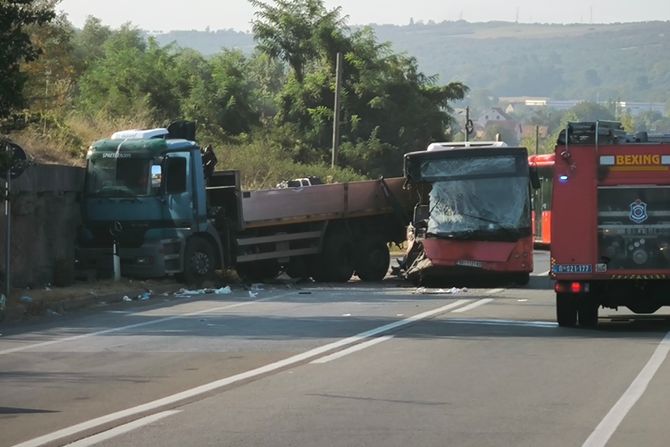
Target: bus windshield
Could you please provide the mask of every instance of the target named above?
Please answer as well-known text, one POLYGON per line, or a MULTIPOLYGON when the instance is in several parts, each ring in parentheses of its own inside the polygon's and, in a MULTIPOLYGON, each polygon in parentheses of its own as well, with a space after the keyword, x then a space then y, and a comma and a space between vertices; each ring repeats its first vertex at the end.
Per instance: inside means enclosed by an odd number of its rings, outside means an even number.
POLYGON ((530 226, 527 179, 518 177, 441 181, 433 183, 429 198, 430 213, 427 230, 428 234, 457 238, 482 238, 486 239, 515 240, 529 232, 530 226))
POLYGON ((148 158, 111 158, 95 157, 88 160, 86 179, 86 191, 89 196, 112 197, 129 197, 154 195, 158 193, 160 184, 160 166, 152 166, 152 160, 148 158))

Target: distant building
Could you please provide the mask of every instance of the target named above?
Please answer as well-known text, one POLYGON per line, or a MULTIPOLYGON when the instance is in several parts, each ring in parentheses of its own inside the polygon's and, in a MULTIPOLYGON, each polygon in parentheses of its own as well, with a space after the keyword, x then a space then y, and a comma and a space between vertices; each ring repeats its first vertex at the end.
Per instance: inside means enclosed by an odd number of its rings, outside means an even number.
MULTIPOLYGON (((519 97, 499 97, 499 106, 504 109, 506 113, 514 113, 519 106, 524 106, 530 108, 536 108, 547 107, 561 111, 566 111, 585 101, 576 99, 566 100, 557 100, 546 97, 534 97, 523 96, 519 97)), ((614 106, 618 115, 623 113, 627 113, 634 117, 644 112, 657 112, 665 115, 666 107, 665 103, 649 102, 623 101, 598 101, 597 103, 602 106, 609 107, 614 106)))

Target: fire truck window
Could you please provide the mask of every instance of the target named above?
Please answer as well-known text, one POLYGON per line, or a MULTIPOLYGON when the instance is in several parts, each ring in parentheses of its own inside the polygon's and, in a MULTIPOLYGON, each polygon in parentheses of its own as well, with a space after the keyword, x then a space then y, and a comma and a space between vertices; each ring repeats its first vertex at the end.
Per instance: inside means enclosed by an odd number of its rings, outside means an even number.
POLYGON ((166 188, 168 194, 177 194, 186 192, 187 188, 186 175, 186 159, 179 157, 168 157, 167 167, 166 188))

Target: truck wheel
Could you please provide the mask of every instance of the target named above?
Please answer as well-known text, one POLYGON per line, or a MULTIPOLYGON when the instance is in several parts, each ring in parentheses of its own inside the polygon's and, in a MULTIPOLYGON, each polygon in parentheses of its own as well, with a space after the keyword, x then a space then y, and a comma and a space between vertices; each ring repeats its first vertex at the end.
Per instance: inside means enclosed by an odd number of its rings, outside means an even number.
POLYGON ((588 299, 583 299, 585 300, 579 302, 578 309, 578 317, 579 325, 583 327, 589 328, 593 328, 597 327, 598 321, 598 304, 588 299))
POLYGON ((344 231, 334 231, 326 237, 324 242, 323 251, 318 260, 314 275, 314 279, 320 282, 347 282, 352 276, 354 271, 352 255, 353 250, 351 242, 344 231))
POLYGON ((184 256, 184 267, 183 278, 186 284, 191 285, 199 286, 205 281, 212 278, 215 270, 216 255, 213 246, 203 238, 195 236, 189 239, 186 245, 184 256))
POLYGON ((577 323, 577 306, 573 295, 563 293, 556 293, 556 303, 557 321, 560 327, 574 327, 577 323))
POLYGON ((378 238, 373 238, 363 242, 358 250, 356 257, 356 273, 359 278, 364 281, 380 281, 384 279, 389 268, 390 262, 390 255, 387 244, 382 240, 378 238))

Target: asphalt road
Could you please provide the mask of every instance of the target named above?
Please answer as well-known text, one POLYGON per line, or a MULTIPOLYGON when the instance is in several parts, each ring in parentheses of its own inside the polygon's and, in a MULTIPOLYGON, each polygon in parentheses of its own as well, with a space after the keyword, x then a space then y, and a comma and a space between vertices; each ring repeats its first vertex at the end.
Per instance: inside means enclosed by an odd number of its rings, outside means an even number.
POLYGON ((0 336, 0 445, 147 446, 332 446, 667 446, 670 427, 666 422, 670 369, 666 358, 670 343, 670 311, 664 310, 651 316, 635 316, 626 311, 602 310, 597 330, 558 328, 555 321, 554 299, 549 279, 541 275, 549 269, 547 252, 537 252, 535 275, 527 287, 456 290, 422 290, 390 278, 378 284, 351 282, 345 285, 273 285, 253 294, 241 289, 230 295, 151 300, 150 304, 92 310, 31 326, 13 328, 0 336))

